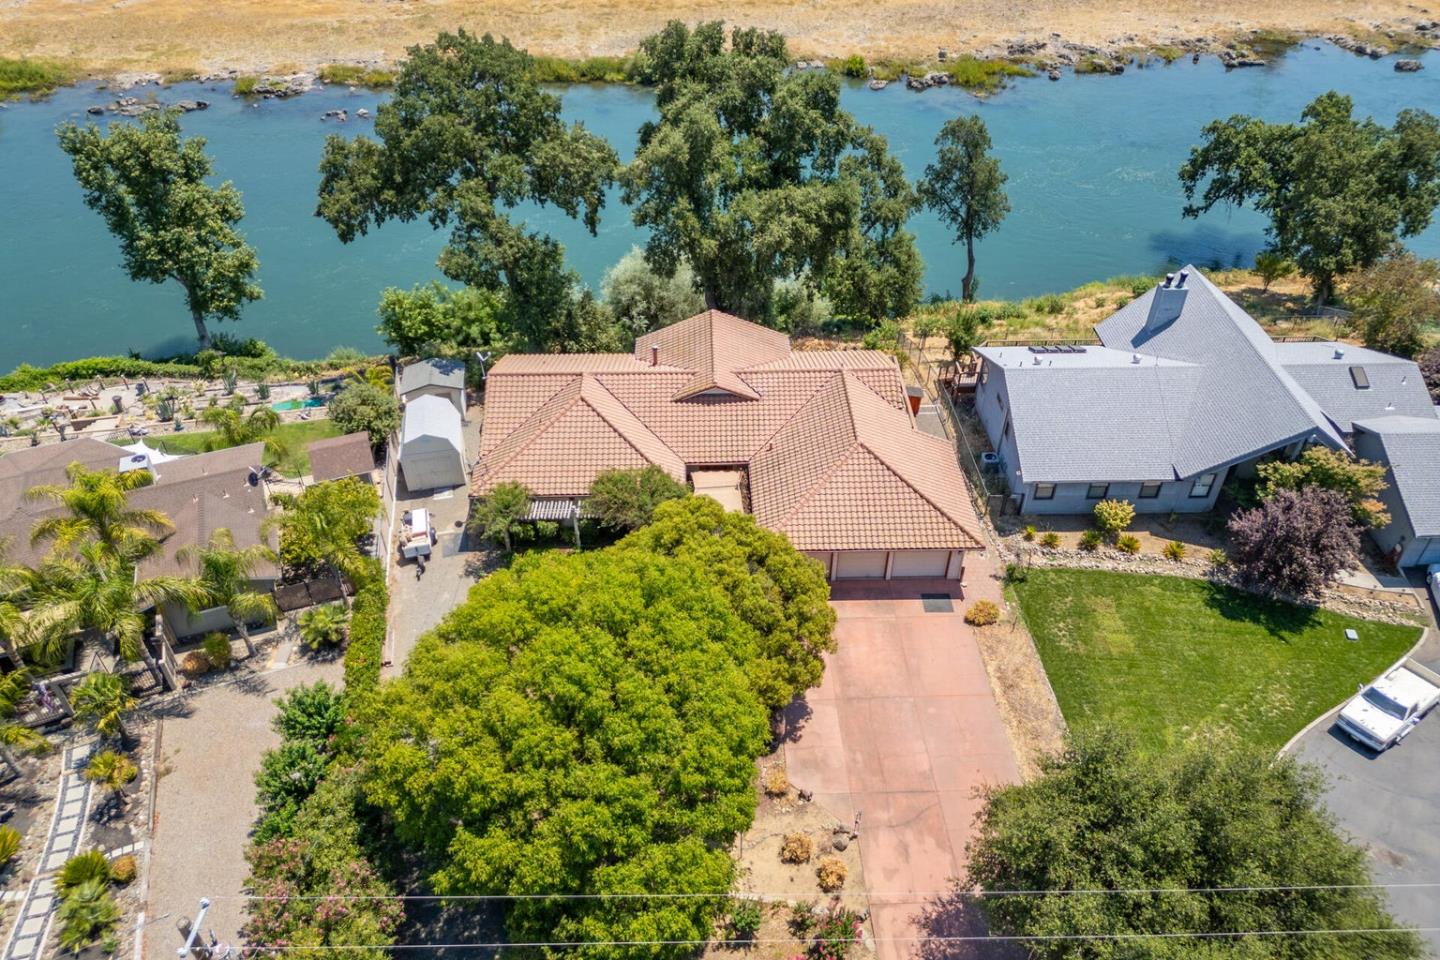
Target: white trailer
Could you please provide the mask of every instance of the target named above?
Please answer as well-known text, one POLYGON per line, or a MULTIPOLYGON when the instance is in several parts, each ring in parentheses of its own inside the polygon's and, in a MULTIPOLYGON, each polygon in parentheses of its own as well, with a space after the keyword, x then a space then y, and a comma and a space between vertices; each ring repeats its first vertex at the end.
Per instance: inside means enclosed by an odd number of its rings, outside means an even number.
POLYGON ((434 542, 433 531, 430 525, 427 509, 420 508, 404 512, 402 520, 400 553, 403 558, 410 559, 430 556, 434 542))

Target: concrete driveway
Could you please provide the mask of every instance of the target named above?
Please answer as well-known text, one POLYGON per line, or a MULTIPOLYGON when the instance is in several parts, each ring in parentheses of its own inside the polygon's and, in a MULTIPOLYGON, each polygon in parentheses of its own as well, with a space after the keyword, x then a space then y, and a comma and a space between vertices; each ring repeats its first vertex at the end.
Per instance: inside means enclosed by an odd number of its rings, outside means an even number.
MULTIPOLYGON (((1324 802, 1335 816, 1340 827, 1370 851, 1371 866, 1376 883, 1433 882, 1440 878, 1440 711, 1433 711, 1400 745, 1378 755, 1348 739, 1331 721, 1320 724, 1303 736, 1290 752, 1300 759, 1323 767, 1328 779, 1324 802)), ((1400 922, 1433 928, 1440 913, 1440 891, 1430 888, 1393 888, 1386 892, 1391 909, 1400 922)), ((1440 669, 1440 641, 1433 630, 1417 658, 1433 669, 1440 669)), ((1425 933, 1431 953, 1440 957, 1440 933, 1425 933)))
POLYGON ((945 893, 964 867, 963 853, 979 803, 974 792, 983 785, 1016 782, 1020 778, 1011 741, 1001 719, 972 630, 964 624, 961 591, 953 581, 837 584, 833 591, 838 649, 828 660, 824 683, 787 711, 786 763, 790 779, 844 823, 860 818, 860 851, 872 908, 874 937, 881 958, 911 957, 921 952, 921 944, 906 937, 976 931, 975 917, 958 915, 945 893), (927 612, 920 593, 939 594, 951 611, 927 612))

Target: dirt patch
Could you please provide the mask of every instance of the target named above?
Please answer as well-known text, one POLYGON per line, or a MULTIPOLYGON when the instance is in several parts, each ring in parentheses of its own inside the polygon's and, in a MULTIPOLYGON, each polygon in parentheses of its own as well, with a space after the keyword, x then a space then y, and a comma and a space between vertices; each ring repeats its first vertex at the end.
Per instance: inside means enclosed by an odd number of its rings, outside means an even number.
MULTIPOLYGON (((757 810, 753 826, 738 840, 733 851, 737 864, 736 895, 752 897, 762 905, 762 922, 749 943, 712 943, 701 955, 712 960, 787 960, 802 952, 809 936, 810 919, 835 906, 859 914, 867 943, 855 945, 848 955, 852 960, 868 960, 875 955, 869 942, 868 901, 858 842, 850 837, 850 826, 791 786, 783 791, 774 790, 785 773, 783 749, 758 761, 757 810), (821 859, 836 858, 844 865, 846 877, 843 888, 832 895, 821 890, 816 872, 821 859), (813 849, 807 861, 786 864, 780 855, 787 838, 799 836, 810 838, 813 849)), ((730 938, 723 917, 717 938, 730 938)))
POLYGON ((1006 620, 994 626, 975 629, 975 635, 991 684, 1001 717, 1011 738, 1022 778, 1028 781, 1039 775, 1039 759, 1062 749, 1066 725, 1033 641, 1017 611, 1012 609, 1006 620))

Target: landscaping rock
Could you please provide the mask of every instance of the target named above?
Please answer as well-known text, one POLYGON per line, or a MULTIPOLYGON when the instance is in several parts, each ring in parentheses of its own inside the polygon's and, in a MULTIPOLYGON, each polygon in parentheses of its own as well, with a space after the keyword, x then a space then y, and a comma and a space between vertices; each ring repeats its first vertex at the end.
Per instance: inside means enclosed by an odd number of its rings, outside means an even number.
POLYGON ((1423 63, 1416 59, 1403 59, 1395 61, 1394 68, 1395 72, 1417 72, 1423 69, 1423 63))

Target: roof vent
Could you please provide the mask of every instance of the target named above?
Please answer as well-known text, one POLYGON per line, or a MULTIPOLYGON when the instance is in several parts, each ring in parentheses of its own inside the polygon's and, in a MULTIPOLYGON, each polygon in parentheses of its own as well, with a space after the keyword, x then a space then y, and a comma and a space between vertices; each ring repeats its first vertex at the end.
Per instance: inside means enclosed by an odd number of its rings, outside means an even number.
POLYGON ((1188 270, 1181 270, 1178 275, 1178 278, 1175 287, 1183 289, 1188 278, 1189 272, 1188 270))
POLYGON ((1335 359, 1343 359, 1345 355, 1345 351, 1343 347, 1337 345, 1334 350, 1333 357, 1335 359))
POLYGON ((1174 278, 1174 273, 1166 273, 1163 285, 1164 288, 1171 288, 1174 278))
POLYGON ((1137 353, 1133 353, 1131 363, 1139 365, 1142 361, 1141 355, 1137 353))
POLYGON ((1042 365, 1043 361, 1040 355, 1036 354, 1033 358, 1034 365, 1042 365))

